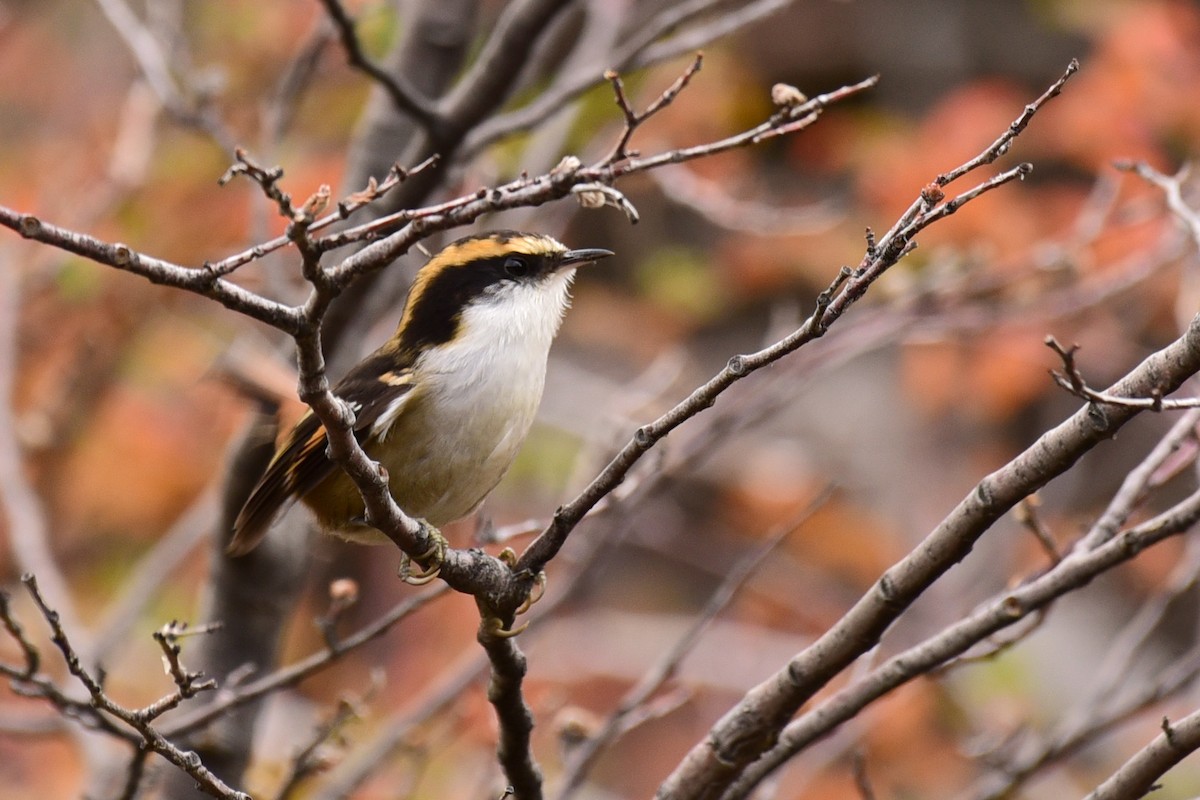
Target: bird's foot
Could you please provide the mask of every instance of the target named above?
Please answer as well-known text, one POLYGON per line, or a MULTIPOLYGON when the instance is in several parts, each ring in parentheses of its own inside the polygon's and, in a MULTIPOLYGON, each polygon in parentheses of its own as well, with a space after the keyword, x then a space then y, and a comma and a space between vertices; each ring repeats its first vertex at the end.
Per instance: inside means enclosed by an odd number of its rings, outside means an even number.
MULTIPOLYGON (((539 572, 536 578, 536 582, 529 595, 515 611, 513 616, 519 616, 525 613, 544 596, 547 582, 545 572, 539 572)), ((497 617, 488 617, 485 621, 485 627, 488 634, 498 638, 508 638, 518 635, 528 627, 528 622, 512 629, 506 628, 504 622, 497 617)), ((518 557, 512 548, 506 547, 496 557, 511 569, 517 565, 518 557)))
POLYGON ((422 586, 430 583, 438 577, 448 548, 448 542, 438 529, 423 520, 418 520, 421 530, 431 542, 430 547, 414 559, 406 553, 403 554, 398 574, 401 580, 413 586, 422 586), (413 563, 418 562, 418 567, 414 572, 413 563))

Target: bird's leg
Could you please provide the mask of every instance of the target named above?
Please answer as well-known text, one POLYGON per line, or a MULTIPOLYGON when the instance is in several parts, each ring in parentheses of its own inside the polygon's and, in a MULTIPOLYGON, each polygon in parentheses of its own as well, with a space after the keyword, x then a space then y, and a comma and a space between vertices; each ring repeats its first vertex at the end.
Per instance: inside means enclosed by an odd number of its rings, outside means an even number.
POLYGON ((430 547, 414 559, 406 553, 402 553, 402 558, 398 574, 401 580, 411 585, 418 586, 426 585, 438 577, 448 548, 448 542, 439 530, 424 520, 417 520, 422 532, 431 542, 430 547), (413 562, 418 562, 418 569, 413 571, 413 562))

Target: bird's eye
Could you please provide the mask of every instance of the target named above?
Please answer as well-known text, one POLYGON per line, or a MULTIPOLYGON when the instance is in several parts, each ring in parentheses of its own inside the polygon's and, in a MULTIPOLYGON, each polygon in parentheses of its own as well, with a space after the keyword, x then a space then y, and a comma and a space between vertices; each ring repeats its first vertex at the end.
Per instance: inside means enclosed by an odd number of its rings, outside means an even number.
POLYGON ((506 258, 503 266, 507 275, 516 278, 527 276, 531 272, 531 267, 527 258, 519 256, 510 256, 506 258))

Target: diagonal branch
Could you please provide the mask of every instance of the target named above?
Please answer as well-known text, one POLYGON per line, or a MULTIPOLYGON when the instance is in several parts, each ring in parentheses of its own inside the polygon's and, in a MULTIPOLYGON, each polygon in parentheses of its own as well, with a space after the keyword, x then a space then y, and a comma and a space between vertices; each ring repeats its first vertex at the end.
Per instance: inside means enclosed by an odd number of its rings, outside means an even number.
POLYGON ((383 88, 396 108, 408 114, 427 127, 436 125, 435 107, 399 74, 392 74, 380 67, 367 57, 363 50, 352 20, 340 0, 320 0, 338 32, 341 43, 350 65, 361 71, 383 88))
POLYGON ((856 272, 843 271, 818 300, 817 309, 794 333, 767 347, 751 354, 734 356, 724 368, 673 408, 651 423, 642 426, 589 486, 573 500, 556 511, 553 522, 522 554, 517 568, 537 573, 559 551, 569 534, 594 505, 618 486, 641 457, 680 425, 712 406, 720 395, 741 379, 781 359, 825 334, 831 325, 854 303, 864 295, 870 286, 914 247, 916 233, 986 191, 1021 177, 1028 172, 1028 165, 1021 165, 984 183, 952 201, 957 204, 950 211, 940 212, 941 205, 923 214, 915 214, 905 227, 890 237, 889 242, 904 242, 903 246, 874 247, 856 272))
POLYGON ((786 726, 777 743, 741 775, 724 797, 728 800, 744 797, 763 779, 797 753, 857 715, 863 708, 892 690, 951 661, 991 635, 1042 611, 1057 599, 1132 558, 1147 547, 1187 531, 1200 520, 1200 492, 1196 492, 1178 505, 1091 551, 1072 555, 1039 577, 984 604, 975 611, 921 643, 893 656, 860 680, 830 696, 786 726))
POLYGON ((1161 726, 1163 733, 1136 754, 1103 783, 1086 796, 1085 800, 1137 800, 1146 796, 1153 791, 1159 778, 1184 758, 1200 748, 1200 711, 1196 711, 1174 723, 1164 717, 1161 726))
POLYGON ((232 132, 211 112, 187 98, 173 75, 162 45, 123 0, 95 0, 98 6, 129 49, 147 82, 164 108, 180 122, 205 132, 227 153, 232 153, 236 145, 232 132))
MULTIPOLYGON (((750 691, 715 727, 706 741, 694 749, 662 788, 663 797, 674 797, 691 789, 701 797, 718 797, 759 754, 753 744, 762 739, 746 730, 747 726, 782 729, 794 712, 862 653, 874 646, 891 623, 947 570, 967 555, 979 538, 1015 504, 1073 466, 1082 455, 1113 436, 1140 411, 1120 406, 1100 416, 1085 408, 1039 438, 1033 445, 1000 469, 984 478, 910 554, 887 570, 874 585, 834 626, 765 682, 750 691)), ((1200 370, 1200 317, 1196 317, 1182 337, 1147 359, 1109 390, 1118 395, 1137 395, 1153 384, 1172 391, 1200 370)), ((1075 563, 1068 557, 1061 564, 1075 563)))

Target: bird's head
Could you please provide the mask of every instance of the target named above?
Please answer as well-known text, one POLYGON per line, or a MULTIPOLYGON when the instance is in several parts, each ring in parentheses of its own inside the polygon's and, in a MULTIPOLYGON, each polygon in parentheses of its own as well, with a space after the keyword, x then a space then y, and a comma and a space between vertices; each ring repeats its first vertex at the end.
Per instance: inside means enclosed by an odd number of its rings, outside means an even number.
POLYGON ((572 250, 548 235, 510 231, 496 231, 462 238, 446 246, 429 260, 416 275, 395 339, 401 348, 417 353, 468 336, 472 338, 494 337, 500 341, 529 338, 550 343, 569 301, 569 289, 576 267, 614 254, 601 248, 572 250))

